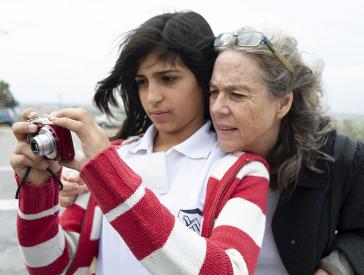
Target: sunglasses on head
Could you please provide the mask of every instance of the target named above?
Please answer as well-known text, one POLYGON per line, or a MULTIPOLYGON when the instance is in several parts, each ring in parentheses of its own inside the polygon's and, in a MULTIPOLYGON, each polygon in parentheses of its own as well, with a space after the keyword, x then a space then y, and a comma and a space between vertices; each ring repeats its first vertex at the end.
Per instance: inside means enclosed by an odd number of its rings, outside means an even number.
POLYGON ((279 54, 273 45, 265 35, 259 32, 242 32, 237 34, 227 33, 223 33, 216 37, 214 41, 214 48, 224 48, 230 45, 236 45, 240 47, 255 47, 261 44, 265 44, 270 50, 273 54, 282 64, 290 73, 293 73, 293 68, 285 59, 281 54, 279 54))

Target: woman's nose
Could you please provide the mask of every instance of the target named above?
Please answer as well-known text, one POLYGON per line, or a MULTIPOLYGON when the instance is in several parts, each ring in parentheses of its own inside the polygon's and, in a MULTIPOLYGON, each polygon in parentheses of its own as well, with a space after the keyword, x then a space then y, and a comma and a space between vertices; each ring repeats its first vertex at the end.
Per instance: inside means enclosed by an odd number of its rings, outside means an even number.
POLYGON ((211 114, 216 115, 228 115, 229 113, 229 109, 228 102, 227 102, 222 94, 220 94, 215 97, 211 97, 210 100, 210 110, 211 114))

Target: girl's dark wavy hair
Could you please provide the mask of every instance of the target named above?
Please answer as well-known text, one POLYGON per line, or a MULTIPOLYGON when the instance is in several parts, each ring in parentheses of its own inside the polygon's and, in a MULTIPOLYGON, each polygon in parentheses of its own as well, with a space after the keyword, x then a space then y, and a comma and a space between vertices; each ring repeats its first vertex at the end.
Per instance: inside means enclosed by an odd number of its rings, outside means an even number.
POLYGON ((112 117, 111 106, 118 107, 117 97, 120 95, 123 101, 126 117, 120 130, 110 139, 124 139, 130 136, 139 135, 145 132, 152 122, 147 116, 141 104, 135 79, 135 75, 142 60, 150 53, 155 50, 160 54, 161 61, 165 61, 173 63, 180 61, 193 73, 204 94, 205 102, 204 110, 206 119, 210 118, 208 107, 208 94, 209 84, 216 55, 213 49, 213 33, 211 28, 207 21, 199 14, 191 11, 185 12, 166 13, 156 16, 148 20, 136 29, 128 33, 120 46, 121 52, 109 76, 99 82, 98 83, 94 97, 94 103, 100 110, 112 117))

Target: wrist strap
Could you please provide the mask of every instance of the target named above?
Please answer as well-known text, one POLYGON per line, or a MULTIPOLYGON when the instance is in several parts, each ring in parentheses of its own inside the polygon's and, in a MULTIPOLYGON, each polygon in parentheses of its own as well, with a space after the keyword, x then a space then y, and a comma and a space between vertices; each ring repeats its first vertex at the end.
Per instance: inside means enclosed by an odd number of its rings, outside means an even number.
MULTIPOLYGON (((15 199, 18 199, 19 197, 20 190, 26 181, 27 178, 30 172, 31 168, 32 167, 28 167, 25 169, 27 169, 25 174, 23 178, 21 180, 17 188, 15 196, 15 199)), ((60 190, 64 189, 63 188, 63 185, 61 181, 52 170, 48 167, 47 170, 52 176, 60 186, 60 190)))

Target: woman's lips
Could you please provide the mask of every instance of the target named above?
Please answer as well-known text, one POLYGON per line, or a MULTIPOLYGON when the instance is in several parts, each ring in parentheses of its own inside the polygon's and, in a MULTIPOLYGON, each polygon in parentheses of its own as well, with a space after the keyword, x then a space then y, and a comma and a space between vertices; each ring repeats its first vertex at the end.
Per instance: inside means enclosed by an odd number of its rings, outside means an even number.
POLYGON ((218 130, 216 131, 220 134, 228 134, 232 133, 238 129, 233 127, 222 125, 218 125, 216 130, 218 130))

